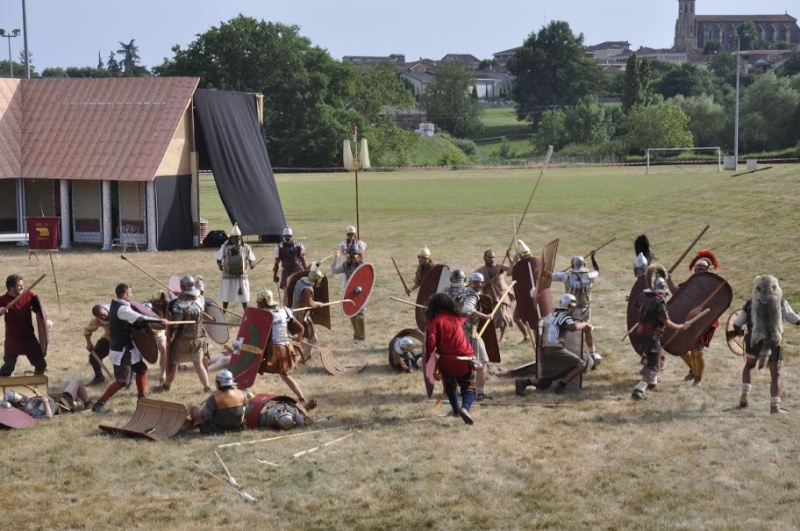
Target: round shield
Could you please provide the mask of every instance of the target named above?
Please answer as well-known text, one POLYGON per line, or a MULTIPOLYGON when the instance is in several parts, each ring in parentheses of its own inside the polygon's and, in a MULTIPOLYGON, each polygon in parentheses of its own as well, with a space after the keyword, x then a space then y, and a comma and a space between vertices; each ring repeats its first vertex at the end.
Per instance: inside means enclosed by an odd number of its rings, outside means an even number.
POLYGON ((209 315, 214 318, 214 322, 203 320, 203 327, 210 339, 221 345, 227 343, 229 339, 229 332, 224 312, 219 307, 207 304, 204 311, 209 315), (214 324, 216 323, 226 323, 224 324, 214 324))
POLYGON ((370 264, 364 263, 355 269, 348 280, 344 290, 343 299, 350 299, 342 303, 342 311, 348 317, 352 317, 358 314, 364 308, 368 301, 374 285, 375 279, 375 274, 374 267, 370 264))
MULTIPOLYGON (((746 352, 745 349, 745 340, 744 335, 733 337, 727 340, 727 344, 732 353, 738 356, 744 356, 746 352)), ((730 332, 734 330, 733 324, 742 312, 742 308, 737 308, 736 310, 732 311, 727 320, 726 327, 726 332, 730 332)))
POLYGON ((36 421, 31 415, 13 407, 9 408, 11 409, 0 408, 0 425, 13 429, 20 429, 34 426, 36 425, 36 421))

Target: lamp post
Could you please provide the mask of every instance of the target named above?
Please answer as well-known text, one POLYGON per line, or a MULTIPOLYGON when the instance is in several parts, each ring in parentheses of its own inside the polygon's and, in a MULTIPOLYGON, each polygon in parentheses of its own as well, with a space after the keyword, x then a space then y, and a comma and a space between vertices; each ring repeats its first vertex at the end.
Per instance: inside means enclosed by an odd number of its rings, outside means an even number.
POLYGON ((4 37, 8 39, 9 63, 9 67, 10 77, 14 78, 12 57, 11 48, 11 39, 20 36, 20 29, 14 29, 8 35, 4 29, 0 29, 0 37, 4 37))

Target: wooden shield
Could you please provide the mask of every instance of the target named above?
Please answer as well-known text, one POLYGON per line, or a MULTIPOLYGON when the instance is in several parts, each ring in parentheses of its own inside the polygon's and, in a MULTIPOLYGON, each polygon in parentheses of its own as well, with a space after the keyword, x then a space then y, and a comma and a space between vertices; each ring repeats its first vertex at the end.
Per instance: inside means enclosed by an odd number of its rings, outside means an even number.
MULTIPOLYGON (((555 266, 559 241, 559 238, 550 242, 544 246, 542 253, 540 276, 537 283, 537 287, 540 291, 548 289, 551 285, 552 281, 551 277, 543 274, 545 270, 551 273, 555 272, 555 266)), ((543 312, 542 315, 546 315, 543 312)))
POLYGON ((423 353, 424 367, 423 374, 426 391, 428 398, 432 397, 435 384, 435 376, 437 365, 437 360, 435 355, 428 356, 425 347, 425 342, 423 342, 423 353))
POLYGON ((21 429, 31 427, 36 425, 36 420, 30 415, 16 408, 12 407, 10 409, 0 408, 0 426, 12 429, 21 429))
POLYGON ((394 345, 400 338, 408 336, 418 341, 424 345, 425 337, 421 332, 415 329, 406 328, 397 333, 390 341, 388 348, 388 360, 390 365, 394 368, 400 368, 399 357, 394 351, 394 345))
MULTIPOLYGON (((490 362, 499 363, 501 360, 496 333, 496 329, 493 322, 490 322, 486 328, 482 336, 487 354, 490 362)), ((486 314, 491 314, 493 308, 491 304, 491 298, 487 295, 480 295, 481 311, 486 314)), ((479 323, 479 329, 484 326, 485 321, 481 320, 479 323)))
POLYGON ((516 299, 516 317, 527 323, 534 331, 537 327, 540 316, 537 302, 537 298, 535 290, 536 280, 539 274, 540 262, 537 258, 527 257, 519 260, 512 268, 512 279, 516 282, 513 287, 514 292, 516 299))
POLYGON ((676 323, 682 323, 691 319, 705 309, 710 308, 710 312, 702 317, 683 333, 667 329, 662 340, 662 344, 665 351, 677 356, 687 353, 693 348, 699 338, 730 306, 733 295, 731 286, 722 277, 710 272, 692 274, 680 287, 678 291, 667 303, 668 312, 671 320, 676 323))
POLYGON ((38 339, 43 356, 46 356, 50 340, 49 331, 47 324, 47 315, 44 306, 40 300, 41 314, 36 314, 38 339))
MULTIPOLYGON (((746 352, 745 347, 745 335, 743 334, 727 340, 727 344, 732 353, 738 356, 744 356, 746 352)), ((726 332, 730 332, 734 330, 734 323, 743 310, 741 307, 731 312, 726 323, 726 332)), ((746 325, 745 328, 745 332, 746 334, 746 325)))
MULTIPOLYGON (((221 345, 227 343, 229 339, 229 332, 227 324, 215 324, 212 322, 203 320, 203 328, 210 339, 221 345)), ((207 304, 204 311, 214 319, 216 323, 226 323, 225 315, 221 308, 210 304, 207 304)))
POLYGON ((130 304, 132 309, 137 312, 147 317, 155 319, 161 319, 152 309, 137 301, 131 299, 130 304))
MULTIPOLYGON (((299 280, 308 275, 310 269, 310 265, 308 269, 292 274, 287 280, 287 287, 284 293, 284 306, 291 308, 293 300, 295 287, 299 280)), ((330 330, 331 326, 330 305, 312 310, 311 311, 312 322, 317 325, 322 326, 330 330)), ((321 281, 319 286, 315 286, 313 297, 315 301, 325 303, 330 303, 328 278, 326 275, 321 281)))
POLYGON ((639 322, 639 315, 638 300, 641 294, 646 288, 646 281, 645 276, 640 276, 636 281, 631 289, 628 299, 627 312, 627 330, 633 330, 628 335, 629 341, 636 352, 641 355, 641 335, 634 326, 639 322))
POLYGON ((305 270, 296 272, 290 275, 287 279, 286 283, 286 287, 284 293, 283 306, 291 308, 292 306, 294 290, 296 284, 302 277, 307 276, 310 269, 310 264, 305 270))
POLYGON ((364 307, 367 303, 371 294, 375 280, 375 274, 374 267, 368 263, 363 263, 352 273, 348 280, 343 293, 343 299, 348 299, 350 300, 342 303, 342 310, 346 317, 352 317, 358 314, 364 307))
POLYGON ((234 379, 240 389, 248 389, 253 385, 256 379, 258 368, 260 364, 265 350, 270 339, 273 317, 271 312, 249 306, 245 311, 238 333, 237 338, 234 342, 234 350, 228 368, 234 375, 234 379))
MULTIPOLYGON (((430 298, 435 294, 440 292, 449 286, 450 269, 447 265, 438 264, 432 268, 423 280, 418 290, 416 302, 419 305, 426 306, 430 298)), ((415 317, 419 331, 424 331, 426 327, 425 312, 425 308, 416 308, 415 317)))
POLYGON ((102 425, 98 426, 102 431, 134 437, 155 440, 172 437, 182 429, 188 415, 185 404, 179 403, 162 401, 144 398, 140 398, 137 402, 137 407, 131 420, 125 425, 121 427, 102 425))
POLYGON ((138 349, 142 358, 150 364, 154 364, 158 363, 159 353, 155 334, 149 323, 145 323, 137 324, 131 327, 131 338, 138 349))

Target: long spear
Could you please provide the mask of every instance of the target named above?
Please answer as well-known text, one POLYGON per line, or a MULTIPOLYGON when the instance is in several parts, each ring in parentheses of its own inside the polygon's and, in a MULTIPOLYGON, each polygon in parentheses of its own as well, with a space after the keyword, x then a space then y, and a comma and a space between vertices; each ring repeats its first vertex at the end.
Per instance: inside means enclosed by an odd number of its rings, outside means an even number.
POLYGON ((51 263, 51 268, 53 273, 55 286, 57 297, 59 307, 59 311, 61 311, 61 304, 59 291, 58 287, 57 278, 55 271, 52 251, 49 251, 49 255, 51 263))
POLYGON ((393 257, 390 257, 393 263, 397 273, 400 278, 402 284, 407 295, 408 296, 410 296, 410 291, 406 284, 404 279, 397 264, 397 263, 393 257))
POLYGON ((10 310, 19 300, 23 295, 29 291, 35 286, 43 279, 47 276, 44 274, 38 278, 30 285, 26 288, 9 303, 6 305, 6 309, 10 310))
POLYGON ((708 223, 700 233, 687 248, 683 253, 677 260, 675 263, 668 271, 671 274, 678 266, 695 245, 701 238, 710 227, 708 223))
MULTIPOLYGON (((592 250, 584 256, 589 256, 593 253, 595 253, 601 249, 608 245, 617 239, 618 238, 614 237, 613 238, 603 244, 595 249, 592 250)), ((562 271, 566 271, 570 268, 569 267, 565 269, 562 271)))
POLYGON ((169 286, 147 271, 143 268, 137 265, 133 262, 128 259, 123 253, 120 257, 122 260, 126 261, 160 285, 168 290, 167 291, 176 295, 179 293, 172 290, 169 286))
POLYGON ((511 290, 517 281, 512 281, 508 287, 498 299, 498 301, 488 318, 479 332, 478 337, 482 336, 484 332, 492 321, 494 316, 500 307, 503 303, 505 298, 511 290))

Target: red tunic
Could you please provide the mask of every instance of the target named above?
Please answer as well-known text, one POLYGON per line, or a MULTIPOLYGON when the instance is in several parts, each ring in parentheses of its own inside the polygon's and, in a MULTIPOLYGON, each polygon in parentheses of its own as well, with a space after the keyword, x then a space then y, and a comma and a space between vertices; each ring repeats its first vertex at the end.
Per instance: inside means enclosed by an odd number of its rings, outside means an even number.
POLYGON ((474 357, 473 348, 467 340, 462 327, 466 319, 448 312, 442 312, 437 315, 427 324, 426 333, 426 358, 436 352, 439 356, 438 364, 441 371, 453 376, 460 376, 471 372, 471 366, 468 361, 456 359, 460 357, 474 357))
MULTIPOLYGON (((41 307, 38 297, 31 291, 27 291, 4 316, 6 333, 5 344, 8 354, 15 356, 24 355, 41 355, 41 348, 35 335, 30 313, 41 314, 41 307)), ((0 305, 5 306, 12 302, 15 297, 6 293, 0 297, 0 305)))

